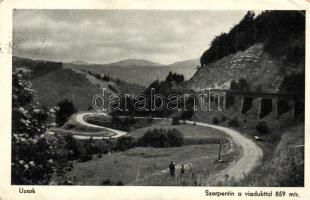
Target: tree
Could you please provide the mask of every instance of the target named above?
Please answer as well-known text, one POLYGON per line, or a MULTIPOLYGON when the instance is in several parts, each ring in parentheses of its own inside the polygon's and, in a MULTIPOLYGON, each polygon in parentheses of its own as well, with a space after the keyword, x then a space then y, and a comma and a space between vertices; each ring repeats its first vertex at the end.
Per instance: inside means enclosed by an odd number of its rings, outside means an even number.
POLYGON ((173 129, 169 129, 167 132, 167 138, 169 145, 170 146, 175 147, 184 145, 183 144, 183 137, 180 131, 174 128, 173 129))
POLYGON ((300 99, 304 99, 305 91, 305 73, 299 73, 297 74, 293 74, 289 76, 284 77, 284 78, 280 86, 280 90, 284 92, 286 92, 296 94, 298 95, 300 99))
POLYGON ((171 124, 174 125, 180 125, 179 117, 173 117, 172 120, 171 124))
POLYGON ((58 126, 62 126, 72 114, 76 113, 77 111, 75 107, 73 102, 68 99, 65 99, 61 101, 57 104, 58 109, 55 114, 56 116, 56 122, 58 126))
POLYGON ((244 91, 249 90, 249 87, 245 78, 241 78, 238 80, 238 84, 239 90, 240 90, 244 91))
POLYGON ((240 78, 237 82, 233 80, 231 82, 230 86, 230 90, 234 90, 245 91, 249 90, 249 87, 245 78, 240 78))
POLYGON ((48 184, 57 166, 55 162, 57 160, 56 146, 58 142, 55 138, 46 134, 46 126, 45 122, 48 115, 44 110, 40 108, 38 103, 34 99, 34 93, 30 86, 30 84, 26 79, 25 74, 18 72, 13 74, 12 105, 12 169, 11 178, 12 184, 19 184, 21 185, 48 184))
POLYGON ((135 139, 133 137, 129 136, 125 136, 123 137, 117 138, 117 149, 121 151, 122 151, 135 147, 136 143, 135 145, 135 139))
POLYGON ((185 79, 184 75, 176 73, 172 73, 171 70, 166 78, 166 81, 164 81, 170 84, 173 82, 177 83, 178 84, 182 83, 185 79))
POLYGON ((116 113, 112 113, 111 125, 114 127, 120 127, 122 125, 122 121, 121 120, 116 113))

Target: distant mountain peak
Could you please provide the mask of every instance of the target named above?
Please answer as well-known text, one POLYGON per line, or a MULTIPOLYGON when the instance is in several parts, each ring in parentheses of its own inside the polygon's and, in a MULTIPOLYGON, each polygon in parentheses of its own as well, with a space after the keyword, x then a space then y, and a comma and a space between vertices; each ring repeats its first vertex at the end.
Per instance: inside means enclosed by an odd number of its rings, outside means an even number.
POLYGON ((110 65, 125 66, 165 66, 162 64, 158 63, 142 59, 134 59, 130 58, 132 59, 127 59, 112 63, 108 64, 110 65))
POLYGON ((87 65, 91 64, 87 62, 82 60, 75 60, 70 62, 73 64, 82 65, 87 65))
POLYGON ((198 58, 194 58, 196 59, 191 59, 175 62, 174 63, 167 65, 170 67, 176 67, 183 68, 181 67, 185 68, 183 67, 187 68, 191 66, 194 68, 197 67, 198 64, 199 66, 200 62, 198 58))

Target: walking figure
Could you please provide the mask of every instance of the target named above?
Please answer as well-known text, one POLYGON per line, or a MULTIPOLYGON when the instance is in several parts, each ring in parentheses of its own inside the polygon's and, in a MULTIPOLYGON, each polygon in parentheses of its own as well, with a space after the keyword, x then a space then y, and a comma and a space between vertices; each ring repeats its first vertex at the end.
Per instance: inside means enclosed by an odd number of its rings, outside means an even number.
POLYGON ((175 175, 175 164, 172 160, 169 166, 170 172, 170 174, 173 178, 175 175))
POLYGON ((184 164, 182 164, 181 169, 181 176, 184 175, 185 171, 184 166, 184 164))

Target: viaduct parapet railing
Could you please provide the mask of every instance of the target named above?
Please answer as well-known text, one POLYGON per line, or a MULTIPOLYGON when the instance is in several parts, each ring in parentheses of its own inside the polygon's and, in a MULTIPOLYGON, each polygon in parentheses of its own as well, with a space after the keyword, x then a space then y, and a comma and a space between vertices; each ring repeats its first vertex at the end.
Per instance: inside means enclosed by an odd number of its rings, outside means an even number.
POLYGON ((272 108, 271 112, 273 112, 275 118, 279 118, 279 101, 286 102, 289 108, 290 115, 291 119, 295 119, 295 107, 297 99, 300 100, 301 98, 296 94, 287 93, 274 91, 242 91, 234 90, 212 89, 208 89, 209 97, 209 101, 211 97, 215 103, 216 102, 219 111, 225 111, 227 107, 227 98, 228 96, 241 99, 240 109, 240 113, 243 114, 245 110, 246 102, 253 102, 253 100, 258 100, 257 117, 261 119, 262 110, 264 109, 263 100, 271 100, 272 108))

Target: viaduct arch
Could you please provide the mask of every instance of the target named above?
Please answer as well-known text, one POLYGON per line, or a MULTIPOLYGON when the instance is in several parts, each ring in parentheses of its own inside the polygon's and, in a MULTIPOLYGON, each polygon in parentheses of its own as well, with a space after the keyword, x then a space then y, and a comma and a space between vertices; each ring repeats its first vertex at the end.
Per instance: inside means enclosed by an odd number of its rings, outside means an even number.
POLYGON ((258 100, 257 117, 259 119, 263 117, 262 115, 266 105, 265 106, 266 102, 270 104, 271 110, 270 112, 273 112, 275 119, 279 117, 281 113, 279 109, 279 105, 284 102, 287 104, 287 109, 290 113, 291 120, 295 118, 296 101, 301 99, 295 94, 285 93, 281 92, 269 91, 245 91, 229 90, 213 89, 209 89, 208 92, 209 97, 209 101, 213 101, 217 107, 217 111, 225 111, 227 108, 227 98, 230 97, 237 98, 241 99, 240 110, 241 115, 250 109, 248 101, 253 102, 254 100, 258 100))

